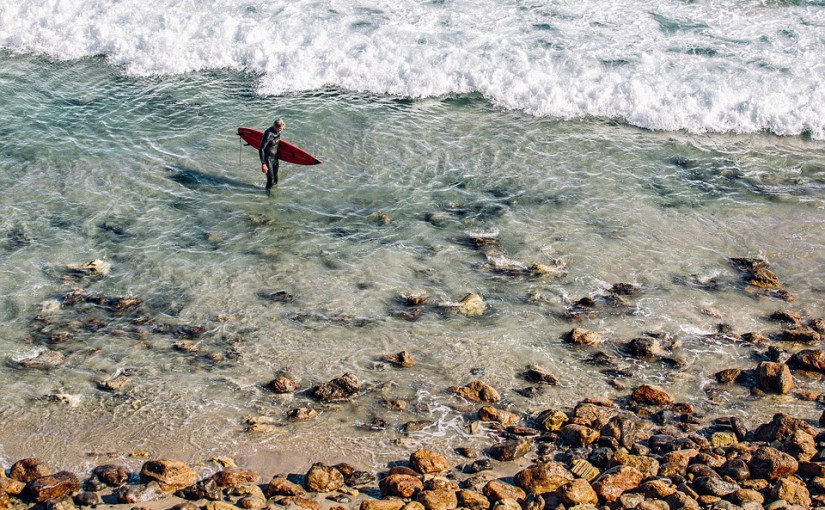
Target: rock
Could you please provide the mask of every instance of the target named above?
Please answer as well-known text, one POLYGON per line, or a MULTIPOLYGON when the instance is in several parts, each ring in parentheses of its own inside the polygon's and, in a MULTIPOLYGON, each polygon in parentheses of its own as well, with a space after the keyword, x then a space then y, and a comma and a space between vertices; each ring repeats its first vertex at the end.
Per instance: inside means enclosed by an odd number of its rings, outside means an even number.
POLYGON ((268 484, 265 491, 266 498, 272 498, 276 496, 304 496, 306 493, 305 489, 300 485, 290 481, 285 476, 275 476, 268 484))
POLYGON ((764 503, 764 496, 759 492, 754 490, 746 489, 739 489, 733 493, 729 496, 731 500, 739 504, 750 501, 755 502, 760 504, 764 503))
POLYGON ((49 370, 62 366, 65 362, 65 357, 60 352, 49 350, 45 350, 32 357, 20 360, 17 363, 19 367, 26 369, 49 370))
POLYGON ((126 504, 143 503, 159 500, 165 498, 168 491, 164 491, 156 481, 151 481, 147 484, 127 485, 123 485, 116 492, 117 502, 126 504))
POLYGON ((631 455, 624 449, 619 449, 614 456, 614 462, 620 465, 632 467, 639 471, 646 478, 653 477, 658 474, 660 466, 659 462, 653 456, 631 455))
POLYGON ((448 304, 447 306, 456 310, 457 312, 469 317, 478 316, 483 315, 486 309, 486 304, 479 294, 471 293, 467 293, 458 303, 452 304, 448 304))
POLYGON ((439 454, 429 450, 424 449, 420 449, 410 455, 409 462, 411 467, 418 472, 424 474, 429 474, 438 473, 450 469, 450 465, 446 458, 439 454))
POLYGON ((774 448, 769 446, 764 446, 754 453, 748 465, 752 476, 755 478, 762 478, 772 480, 789 476, 795 473, 798 469, 798 462, 793 457, 774 448))
POLYGON ((39 503, 49 499, 58 499, 72 495, 81 490, 81 484, 80 479, 74 474, 66 471, 63 471, 52 474, 43 476, 29 482, 26 489, 35 501, 39 503))
POLYGON ((235 487, 247 484, 255 484, 259 479, 259 475, 254 470, 243 468, 232 468, 217 472, 212 477, 219 487, 235 487))
POLYGON ((716 476, 701 476, 694 479, 692 486, 699 494, 716 496, 719 497, 724 497, 740 489, 740 486, 734 483, 727 482, 716 476))
POLYGON ((316 398, 325 402, 332 402, 349 400, 357 394, 361 389, 361 384, 357 377, 349 372, 341 376, 328 382, 315 386, 312 390, 312 395, 316 398))
POLYGON ((198 481, 198 475, 194 470, 184 463, 179 461, 167 459, 159 459, 144 463, 141 469, 140 474, 141 481, 145 483, 156 481, 162 490, 166 492, 174 492, 192 485, 198 481))
POLYGON ((612 437, 616 439, 620 445, 626 448, 630 448, 636 440, 636 422, 629 418, 617 415, 610 418, 608 422, 600 430, 600 435, 604 437, 612 437))
POLYGON ((405 502, 401 500, 382 500, 366 499, 361 502, 358 510, 400 510, 405 506, 405 502))
POLYGON ((583 479, 575 479, 561 488, 557 493, 559 497, 566 505, 570 506, 586 504, 595 505, 598 503, 598 496, 589 483, 583 479))
POLYGON ((110 273, 111 265, 106 261, 99 259, 95 259, 89 262, 81 264, 77 263, 66 264, 66 271, 71 275, 80 277, 84 276, 99 277, 105 277, 110 273))
POLYGON ((495 502, 508 499, 519 501, 525 500, 526 495, 525 491, 519 487, 514 486, 498 480, 492 480, 486 483, 482 490, 483 495, 487 497, 490 501, 495 502))
POLYGON ((636 402, 644 404, 663 406, 675 403, 674 397, 660 387, 646 384, 636 387, 631 396, 631 399, 636 402))
POLYGON ((209 500, 219 500, 223 498, 223 490, 212 477, 209 478, 201 479, 194 484, 177 491, 177 495, 189 500, 198 500, 202 499, 209 500))
POLYGON ((791 391, 794 384, 792 375, 788 366, 784 363, 768 362, 761 362, 756 369, 756 377, 759 388, 766 392, 771 393, 785 394, 791 391))
POLYGON ((741 458, 734 458, 726 461, 718 470, 721 475, 726 476, 737 482, 741 482, 750 478, 750 471, 747 462, 741 458))
POLYGON ((411 293, 405 293, 400 296, 401 300, 405 305, 410 306, 418 306, 423 305, 428 303, 430 298, 426 293, 422 292, 415 292, 411 293))
POLYGON ((569 343, 577 345, 597 345, 603 343, 604 339, 602 335, 596 332, 580 328, 574 328, 563 338, 569 343))
POLYGON ((440 490, 426 490, 419 493, 416 500, 424 506, 425 510, 452 510, 458 507, 458 502, 455 490, 453 490, 440 490))
POLYGON ((658 339, 650 337, 639 337, 633 339, 629 342, 621 347, 622 352, 633 357, 645 359, 655 358, 662 354, 662 348, 658 339))
POLYGON ((523 470, 517 473, 514 477, 514 482, 528 494, 544 494, 553 492, 572 481, 575 477, 560 462, 550 461, 523 470))
POLYGON ((102 482, 111 487, 119 487, 127 483, 129 478, 129 473, 126 467, 121 465, 108 464, 106 465, 98 466, 91 472, 102 482))
POLYGON ((73 499, 75 504, 79 506, 88 506, 95 507, 100 504, 102 504, 102 499, 98 493, 89 491, 81 491, 75 495, 73 499))
POLYGON ((319 414, 318 411, 308 407, 300 407, 291 409, 287 413, 287 418, 292 421, 303 421, 313 419, 320 415, 319 414))
POLYGON ((524 510, 520 504, 517 500, 507 498, 497 501, 494 506, 492 510, 524 510))
MULTIPOLYGON (((308 510, 321 510, 321 504, 314 500, 306 497, 298 496, 286 496, 275 501, 276 504, 285 507, 296 507, 308 510)), ((236 510, 234 507, 227 503, 223 503, 231 508, 221 509, 212 509, 207 505, 206 510, 236 510)))
POLYGON ((821 342, 822 338, 822 335, 813 329, 809 327, 801 325, 797 325, 783 330, 779 337, 780 340, 792 342, 812 344, 821 342))
POLYGON ((576 476, 591 482, 600 475, 600 471, 589 462, 583 459, 576 459, 571 462, 570 472, 576 476))
POLYGON ((817 432, 808 424, 804 420, 793 418, 782 413, 776 413, 770 422, 759 426, 754 432, 754 440, 769 443, 776 441, 782 442, 792 435, 794 431, 800 430, 812 436, 816 436, 817 432))
POLYGON ((481 402, 490 402, 490 403, 499 401, 501 398, 500 394, 493 388, 480 380, 475 380, 464 386, 455 386, 448 388, 448 390, 460 396, 470 400, 481 402))
POLYGON ((488 453, 491 457, 499 461, 506 462, 512 461, 523 456, 532 451, 533 445, 532 441, 528 440, 516 440, 503 443, 500 443, 489 448, 488 453))
POLYGON ((565 442, 573 447, 587 446, 596 442, 600 436, 599 432, 583 425, 573 424, 563 426, 559 433, 560 436, 565 442))
POLYGON ((305 483, 307 490, 314 492, 330 492, 341 488, 344 484, 344 478, 341 472, 333 467, 320 463, 314 463, 305 475, 305 483))
POLYGON ((385 361, 402 368, 409 368, 415 365, 416 361, 415 357, 407 351, 402 351, 395 354, 390 354, 383 357, 383 361, 385 361))
MULTIPOLYGON (((18 496, 23 492, 26 486, 24 482, 3 476, 0 476, 0 493, 5 493, 9 495, 18 496)), ((0 473, 4 474, 1 470, 0 473)))
POLYGON ((540 413, 537 420, 541 427, 548 431, 559 431, 565 423, 569 421, 567 414, 561 411, 553 409, 549 409, 540 413))
POLYGON ((222 501, 208 501, 205 506, 205 510, 237 510, 236 506, 230 503, 222 501))
POLYGON ((488 510, 490 507, 490 500, 485 496, 477 492, 469 490, 462 490, 457 493, 458 504, 461 508, 465 508, 468 510, 488 510))
POLYGON ((638 491, 647 498, 652 499, 663 499, 675 493, 677 490, 670 480, 656 479, 647 481, 639 485, 638 491))
POLYGON ((403 498, 410 498, 424 489, 422 481, 416 476, 405 474, 391 474, 379 482, 379 488, 383 497, 392 496, 403 498))
POLYGON ((811 499, 810 494, 804 483, 788 478, 783 478, 778 480, 771 490, 771 498, 775 500, 783 500, 792 505, 798 505, 806 508, 811 506, 811 499))
POLYGON ((268 383, 267 386, 270 389, 275 393, 280 394, 286 394, 294 392, 299 386, 298 382, 288 377, 284 376, 278 376, 268 383))
POLYGON ((819 349, 805 349, 793 354, 788 361, 788 365, 794 368, 810 371, 825 373, 825 350, 819 349))
POLYGON ((519 416, 511 412, 503 410, 497 409, 491 406, 484 406, 478 410, 478 417, 480 421, 496 422, 501 424, 506 427, 514 425, 519 422, 519 416))
POLYGON ((625 492, 636 488, 644 478, 644 475, 636 469, 632 467, 620 465, 612 468, 601 474, 593 483, 593 488, 599 496, 605 501, 611 503, 615 502, 625 492))
POLYGON ((783 444, 783 451, 801 462, 806 462, 812 459, 817 453, 816 443, 813 437, 809 434, 801 430, 797 429, 787 438, 783 444))
POLYGON ((735 433, 732 431, 725 431, 723 432, 716 432, 711 435, 710 441, 712 448, 723 448, 731 446, 738 443, 738 440, 735 433))
POLYGON ((559 381, 557 377, 540 367, 536 366, 531 366, 523 373, 524 378, 532 382, 542 384, 557 385, 559 381))
POLYGON ((14 463, 10 468, 8 476, 13 479, 22 482, 27 483, 37 479, 51 474, 51 469, 45 464, 37 458, 25 458, 14 463))

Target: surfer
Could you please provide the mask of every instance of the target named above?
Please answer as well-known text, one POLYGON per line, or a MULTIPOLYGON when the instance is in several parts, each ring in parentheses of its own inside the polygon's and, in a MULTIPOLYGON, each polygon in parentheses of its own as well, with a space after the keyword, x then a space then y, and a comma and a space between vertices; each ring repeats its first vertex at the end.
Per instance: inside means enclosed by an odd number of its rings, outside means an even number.
POLYGON ((281 118, 277 118, 271 127, 264 131, 259 148, 259 156, 262 164, 261 168, 263 173, 267 176, 266 190, 269 190, 278 183, 278 175, 279 165, 278 152, 281 132, 285 126, 285 122, 281 118))

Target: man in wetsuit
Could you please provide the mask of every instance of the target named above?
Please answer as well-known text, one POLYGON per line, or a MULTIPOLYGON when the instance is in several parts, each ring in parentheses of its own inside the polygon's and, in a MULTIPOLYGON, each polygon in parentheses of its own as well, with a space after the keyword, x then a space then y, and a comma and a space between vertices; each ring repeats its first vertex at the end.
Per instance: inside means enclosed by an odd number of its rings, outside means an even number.
POLYGON ((274 121, 274 124, 263 133, 261 143, 259 147, 259 155, 262 166, 262 172, 267 174, 266 190, 269 190, 278 183, 278 176, 279 164, 278 153, 280 138, 280 133, 285 126, 283 119, 279 118, 274 121))

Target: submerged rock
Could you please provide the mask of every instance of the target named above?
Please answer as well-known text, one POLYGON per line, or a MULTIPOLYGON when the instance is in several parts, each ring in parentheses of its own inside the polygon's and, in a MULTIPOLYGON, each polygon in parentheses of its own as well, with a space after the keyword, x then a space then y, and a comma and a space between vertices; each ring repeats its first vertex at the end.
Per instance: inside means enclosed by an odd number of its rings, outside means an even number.
POLYGON ((41 352, 35 356, 23 359, 17 362, 18 366, 25 369, 50 370, 62 366, 66 360, 64 355, 56 351, 47 350, 41 352))
POLYGON ((474 380, 464 386, 453 386, 448 388, 448 390, 462 397, 479 402, 488 402, 490 403, 499 401, 501 398, 500 394, 494 388, 479 380, 474 380))
POLYGON ((409 368, 415 365, 416 361, 415 357, 407 351, 401 351, 401 352, 394 354, 385 355, 382 360, 402 368, 409 368))
POLYGON ((604 338, 600 333, 580 328, 575 328, 565 335, 564 339, 569 343, 580 345, 597 345, 604 342, 604 338))
POLYGON ((349 372, 337 378, 314 387, 311 392, 314 397, 325 402, 331 402, 348 400, 354 397, 361 389, 361 383, 353 373, 349 372))
POLYGON ((106 277, 110 272, 112 266, 106 261, 99 259, 95 259, 87 263, 82 264, 74 263, 66 265, 66 270, 69 275, 76 276, 106 277))

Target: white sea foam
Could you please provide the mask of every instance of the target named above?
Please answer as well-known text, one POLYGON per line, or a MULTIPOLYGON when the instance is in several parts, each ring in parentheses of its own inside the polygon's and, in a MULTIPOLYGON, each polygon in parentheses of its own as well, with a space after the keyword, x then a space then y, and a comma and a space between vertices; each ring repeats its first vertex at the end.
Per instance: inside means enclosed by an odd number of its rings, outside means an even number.
POLYGON ((218 68, 242 69, 261 74, 260 93, 275 94, 334 86, 358 91, 416 97, 479 92, 504 107, 555 118, 610 117, 649 129, 747 133, 767 130, 780 135, 810 134, 814 139, 825 139, 825 8, 815 2, 799 5, 734 1, 665 2, 654 5, 639 0, 612 5, 593 0, 541 2, 535 5, 513 0, 394 2, 388 0, 264 2, 141 0, 44 0, 37 2, 5 2, 0 7, 0 45, 14 51, 42 53, 67 60, 100 53, 129 73, 137 75, 171 74, 218 68))

